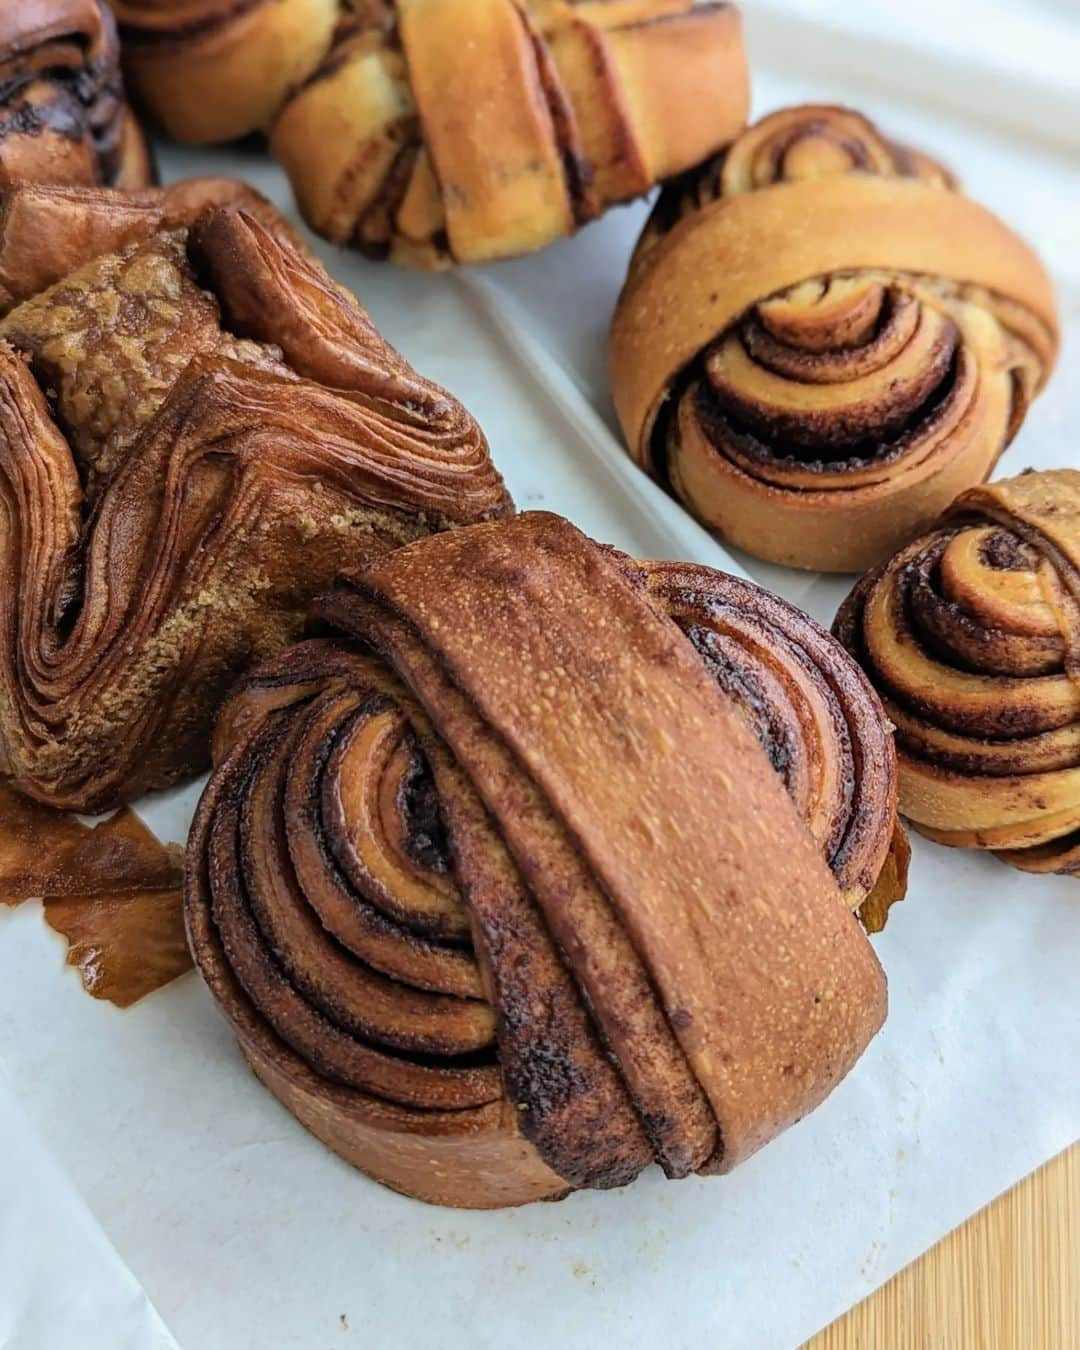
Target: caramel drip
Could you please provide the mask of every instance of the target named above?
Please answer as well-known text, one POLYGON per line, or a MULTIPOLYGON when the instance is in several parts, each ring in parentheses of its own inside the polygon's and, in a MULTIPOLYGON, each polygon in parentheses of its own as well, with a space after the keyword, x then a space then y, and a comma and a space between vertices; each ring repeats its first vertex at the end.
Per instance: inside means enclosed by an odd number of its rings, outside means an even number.
POLYGON ((345 567, 435 530, 504 514, 513 509, 477 424, 452 396, 419 376, 377 333, 366 313, 306 254, 268 204, 238 185, 194 182, 132 199, 86 190, 14 187, 0 213, 0 278, 26 284, 19 265, 33 247, 44 289, 22 299, 0 322, 0 554, 12 584, 0 601, 0 768, 23 791, 53 805, 99 810, 191 774, 206 764, 211 717, 235 674, 298 635, 309 599, 345 567))
POLYGON ((869 567, 932 522, 957 492, 984 478, 1019 428, 1055 357, 1056 321, 1048 281, 1030 252, 995 219, 962 197, 951 174, 926 156, 889 142, 870 121, 845 108, 810 106, 781 110, 749 128, 722 154, 665 189, 639 241, 613 323, 611 371, 617 407, 634 458, 661 478, 698 517, 750 552, 786 564, 835 571, 869 567))
POLYGON ((963 494, 937 529, 913 543, 859 583, 838 615, 835 631, 875 683, 898 733, 901 809, 926 835, 953 846, 992 849, 1011 864, 1031 871, 1080 873, 1080 472, 1063 470, 1025 475, 963 494))
POLYGON ((454 532, 369 567, 317 602, 317 617, 346 636, 302 642, 244 678, 222 710, 213 771, 187 849, 188 922, 197 961, 259 1075, 329 1145, 388 1184, 438 1202, 483 1207, 628 1182, 653 1160, 671 1177, 727 1169, 817 1102, 855 1059, 884 1012, 882 979, 852 909, 877 896, 876 918, 903 892, 904 840, 895 841, 894 755, 872 690, 838 645, 806 618, 752 585, 688 564, 640 564, 595 545, 558 517, 539 514, 454 532))
POLYGON ((162 845, 128 808, 91 828, 72 817, 31 802, 0 781, 0 904, 17 905, 29 899, 43 900, 45 920, 68 941, 67 963, 78 969, 85 989, 94 996, 125 1008, 186 972, 193 965, 184 934, 182 906, 182 859, 178 848, 162 845))
POLYGON ((29 180, 136 188, 152 181, 152 168, 146 143, 123 98, 116 27, 109 6, 99 0, 36 0, 5 5, 0 16, 0 183, 29 180))

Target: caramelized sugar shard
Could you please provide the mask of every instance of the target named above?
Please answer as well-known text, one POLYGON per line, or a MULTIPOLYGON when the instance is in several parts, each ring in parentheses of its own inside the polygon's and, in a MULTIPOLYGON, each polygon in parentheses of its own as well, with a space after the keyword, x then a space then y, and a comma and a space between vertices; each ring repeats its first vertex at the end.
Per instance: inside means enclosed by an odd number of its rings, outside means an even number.
POLYGON ((184 932, 181 887, 166 890, 133 890, 45 901, 45 917, 50 926, 68 941, 67 963, 78 969, 84 988, 93 996, 126 1008, 185 973, 193 967, 184 932))
POLYGON ((72 815, 56 812, 21 796, 7 784, 0 783, 0 904, 15 905, 33 897, 44 900, 46 922, 69 941, 68 963, 78 968, 86 990, 123 1008, 166 984, 191 967, 182 918, 182 852, 175 846, 162 844, 128 808, 91 828, 72 815))
POLYGON ((75 815, 59 812, 22 796, 7 784, 0 783, 0 903, 15 905, 27 899, 46 899, 124 891, 172 889, 179 885, 182 872, 182 852, 177 846, 161 844, 132 810, 125 809, 93 827, 84 826, 75 815))
POLYGON ((898 823, 895 829, 890 850, 874 888, 862 903, 857 912, 867 933, 876 934, 885 928, 891 906, 905 898, 911 851, 907 836, 902 826, 898 823))

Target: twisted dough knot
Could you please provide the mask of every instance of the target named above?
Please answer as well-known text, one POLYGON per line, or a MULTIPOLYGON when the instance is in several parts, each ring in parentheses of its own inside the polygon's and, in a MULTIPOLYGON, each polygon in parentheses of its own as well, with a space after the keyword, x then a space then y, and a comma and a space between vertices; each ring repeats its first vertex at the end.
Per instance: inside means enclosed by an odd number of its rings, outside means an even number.
POLYGON ((127 0, 119 6, 132 85, 174 138, 212 141, 267 126, 308 223, 335 242, 354 244, 369 254, 427 268, 522 254, 569 234, 610 205, 647 192, 660 179, 688 168, 728 141, 744 123, 749 95, 738 13, 731 5, 677 0, 403 0, 352 5, 330 38, 339 6, 329 0, 295 0, 232 7, 217 0, 127 0))
POLYGON ((1023 475, 962 494, 935 531, 914 542, 859 583, 838 615, 835 632, 871 676, 898 731, 901 809, 927 836, 953 846, 992 849, 1012 865, 1029 871, 1080 874, 1080 471, 1063 470, 1023 475))
POLYGON ((422 267, 483 261, 532 251, 570 233, 611 205, 645 193, 660 179, 688 168, 731 138, 745 121, 748 93, 738 11, 725 3, 694 7, 690 0, 638 0, 614 4, 566 0, 400 0, 387 8, 392 24, 347 26, 312 80, 290 100, 275 124, 270 144, 292 181, 302 210, 313 227, 338 242, 352 242, 367 253, 422 267), (343 117, 350 134, 339 134, 343 117))
POLYGON ((325 1142, 385 1184, 433 1202, 484 1208, 626 1183, 654 1160, 671 1176, 729 1168, 818 1103, 853 1064, 885 1014, 884 979, 853 910, 873 887, 883 904, 903 893, 902 860, 891 849, 895 825, 893 752, 874 693, 842 649, 808 619, 751 585, 689 564, 639 564, 589 541, 560 517, 532 514, 406 546, 318 602, 317 614, 360 645, 321 638, 300 644, 244 678, 224 708, 215 736, 215 765, 188 843, 187 917, 195 957, 261 1079, 325 1142))
POLYGON ((136 188, 143 187, 153 178, 149 155, 142 133, 124 101, 115 23, 107 5, 100 0, 20 0, 0 6, 0 183, 21 179, 136 188))
POLYGON ((958 193, 948 172, 926 156, 888 142, 867 119, 845 109, 805 106, 776 113, 746 131, 726 153, 665 189, 638 245, 613 323, 609 364, 617 409, 633 458, 663 479, 699 518, 757 556, 792 565, 833 571, 868 568, 933 521, 959 491, 984 479, 1021 424, 1030 402, 1049 374, 1058 342, 1050 283, 1035 257, 1000 221, 958 193))
POLYGON ((298 635, 308 601, 345 566, 429 532, 513 510, 476 423, 451 396, 418 376, 376 333, 366 314, 298 245, 270 205, 241 184, 205 180, 135 195, 88 189, 14 187, 0 201, 0 296, 13 307, 0 322, 0 565, 9 582, 0 601, 0 773, 43 802, 98 809, 197 771, 207 760, 210 722, 225 689, 240 670, 298 635))

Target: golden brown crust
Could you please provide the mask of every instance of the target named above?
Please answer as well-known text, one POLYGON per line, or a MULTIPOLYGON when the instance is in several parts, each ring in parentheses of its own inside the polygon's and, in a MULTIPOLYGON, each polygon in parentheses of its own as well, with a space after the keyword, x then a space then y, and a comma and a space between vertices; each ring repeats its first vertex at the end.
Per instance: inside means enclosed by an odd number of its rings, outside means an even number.
POLYGON ((810 107, 784 110, 751 127, 725 155, 665 190, 639 244, 611 327, 610 372, 616 407, 631 454, 641 466, 660 475, 695 514, 747 551, 785 564, 834 571, 869 567, 933 520, 958 492, 986 477, 1050 372, 1058 342, 1055 304, 1049 280, 1032 252, 998 219, 960 194, 942 166, 886 141, 872 124, 845 109, 810 107))
POLYGON ((206 762, 210 721, 225 688, 238 670, 297 635, 308 599, 356 560, 435 530, 504 514, 512 508, 477 425, 451 396, 418 376, 375 331, 365 312, 292 242, 291 231, 258 195, 239 185, 204 180, 137 195, 27 186, 10 189, 0 207, 0 280, 17 303, 0 322, 0 556, 11 583, 0 598, 0 770, 31 795, 60 806, 101 807, 192 773, 206 762), (27 281, 29 257, 45 290, 12 296, 27 281))
POLYGON ((829 635, 756 587, 688 564, 640 564, 591 542, 561 518, 538 513, 408 546, 369 567, 318 603, 316 614, 375 654, 324 638, 302 644, 247 676, 224 709, 215 740, 216 765, 188 844, 187 916, 195 956, 261 1078, 329 1145, 386 1184, 435 1202, 484 1207, 627 1183, 653 1160, 670 1176, 728 1169, 815 1106, 852 1065, 885 1014, 885 981, 853 911, 888 868, 895 821, 893 755, 874 694, 829 635), (347 1009, 345 993, 377 972, 394 977, 397 1011, 370 996, 347 1009), (309 936, 314 913, 349 954, 344 965, 320 955, 309 936), (443 1044, 417 1061, 406 1037, 417 1013, 443 1044), (458 1130, 448 1135, 443 1114, 452 1106, 458 1130))
POLYGON ((220 178, 181 179, 164 188, 149 188, 135 192, 104 189, 88 192, 81 188, 20 182, 0 191, 0 314, 51 286, 88 261, 147 239, 162 230, 189 227, 207 207, 233 205, 244 209, 289 245, 303 252, 305 247, 272 205, 254 189, 239 180, 220 178))
POLYGON ((234 139, 267 128, 284 98, 313 71, 327 49, 342 7, 338 0, 152 0, 115 0, 114 7, 121 30, 125 75, 134 100, 170 138, 183 142, 203 143, 234 139))
POLYGON ((145 139, 124 101, 115 24, 108 5, 98 0, 13 0, 0 8, 0 184, 20 180, 140 188, 153 180, 152 167, 145 139))
POLYGON ((900 807, 919 830, 946 845, 989 849, 1024 870, 1080 875, 1080 471, 1061 470, 1029 474, 970 490, 957 499, 936 530, 913 543, 859 583, 838 615, 835 631, 873 680, 896 727, 900 759, 900 807))
POLYGON ((274 125, 270 144, 292 179, 302 211, 312 227, 339 243, 351 242, 371 254, 422 267, 482 261, 531 251, 570 233, 611 204, 641 194, 725 144, 744 123, 748 94, 738 11, 726 3, 694 7, 689 0, 644 0, 632 4, 563 0, 398 0, 385 16, 343 24, 323 66, 287 101, 274 125))

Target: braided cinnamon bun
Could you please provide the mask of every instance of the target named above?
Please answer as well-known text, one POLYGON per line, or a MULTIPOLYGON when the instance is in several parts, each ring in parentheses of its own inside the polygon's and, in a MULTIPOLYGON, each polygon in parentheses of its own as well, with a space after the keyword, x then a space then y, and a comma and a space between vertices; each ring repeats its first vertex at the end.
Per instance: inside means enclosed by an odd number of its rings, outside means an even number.
POLYGON ((245 676, 224 707, 215 735, 215 767, 198 810, 187 849, 186 914, 194 956, 258 1077, 325 1143, 384 1184, 432 1203, 488 1208, 627 1183, 654 1160, 672 1177, 728 1169, 815 1106, 852 1066, 885 1015, 885 980, 853 910, 873 891, 883 905, 903 893, 903 842, 895 843, 894 754, 873 690, 825 631, 757 587, 693 565, 640 563, 593 543, 560 517, 536 513, 411 544, 368 567, 317 603, 316 614, 340 635, 304 641, 245 676))
POLYGON ((272 128, 271 147, 291 178, 303 214, 313 228, 338 243, 351 243, 370 255, 427 268, 489 260, 529 252, 571 233, 612 204, 644 194, 659 180, 685 169, 727 142, 745 121, 748 93, 738 11, 728 4, 694 5, 691 0, 400 0, 371 6, 342 26, 324 62, 286 103, 272 128))
POLYGON ((986 478, 1048 376, 1059 341, 1051 284, 1035 256, 1002 222, 961 194, 949 172, 931 158, 888 141, 866 118, 843 108, 806 106, 774 113, 746 131, 729 150, 665 189, 639 242, 612 324, 609 368, 616 407, 632 458, 662 479, 696 516, 754 555, 789 565, 831 571, 861 570, 879 561, 934 520, 958 492, 986 478))
POLYGON ((1021 870, 1080 875, 1080 471, 1062 470, 1026 474, 963 493, 933 530, 861 580, 836 617, 835 633, 872 678, 896 727, 900 766, 900 807, 922 834, 956 847, 990 849, 1021 870))
POLYGON ((124 100, 115 23, 104 0, 11 0, 0 8, 0 183, 21 179, 131 188, 144 187, 153 177, 147 144, 124 100))
POLYGON ((433 531, 505 514, 513 508, 475 421, 451 396, 422 378, 378 335, 366 314, 299 246, 271 206, 241 184, 206 180, 130 195, 100 190, 18 185, 0 197, 0 293, 10 310, 0 321, 0 569, 7 580, 0 598, 0 773, 41 802, 97 810, 197 771, 209 756, 209 725, 224 691, 241 669, 297 636, 311 595, 327 587, 340 568, 433 531))

